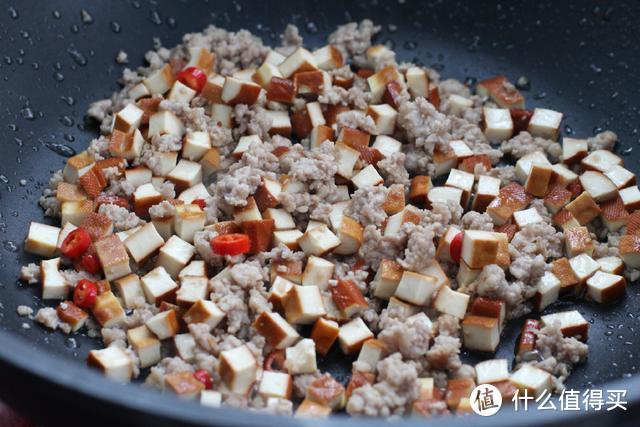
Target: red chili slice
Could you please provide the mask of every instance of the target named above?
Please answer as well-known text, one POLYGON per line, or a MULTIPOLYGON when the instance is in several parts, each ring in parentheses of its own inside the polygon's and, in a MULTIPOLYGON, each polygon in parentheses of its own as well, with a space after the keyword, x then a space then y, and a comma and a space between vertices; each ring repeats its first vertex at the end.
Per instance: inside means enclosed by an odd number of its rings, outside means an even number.
POLYGON ((91 244, 91 236, 84 228, 77 228, 70 233, 64 240, 61 246, 61 251, 64 256, 71 258, 77 258, 83 254, 91 244))
POLYGON ((214 237, 211 241, 211 245, 213 252, 219 255, 237 255, 245 253, 249 251, 251 247, 251 242, 248 235, 239 233, 235 233, 231 234, 227 234, 214 237))
POLYGON ((207 81, 207 77, 205 73, 199 69, 195 67, 189 67, 182 71, 177 74, 177 80, 199 93, 204 87, 207 81))
POLYGON ((201 209, 205 209, 206 205, 206 201, 202 198, 199 198, 192 201, 192 204, 198 205, 201 209))
POLYGON ((450 256, 456 263, 460 262, 462 248, 463 232, 459 232, 452 240, 450 244, 450 256))
POLYGON ((98 274, 101 269, 101 265, 98 258, 95 254, 86 254, 82 256, 81 261, 82 267, 89 273, 93 275, 98 274))
POLYGON ((205 389, 209 390, 213 388, 213 380, 209 372, 203 369, 200 369, 195 371, 193 375, 195 379, 204 384, 205 388, 205 389))
POLYGON ((98 287, 95 283, 85 279, 81 279, 77 284, 74 290, 73 299, 74 303, 79 307, 88 309, 92 308, 95 302, 96 298, 98 294, 98 287))

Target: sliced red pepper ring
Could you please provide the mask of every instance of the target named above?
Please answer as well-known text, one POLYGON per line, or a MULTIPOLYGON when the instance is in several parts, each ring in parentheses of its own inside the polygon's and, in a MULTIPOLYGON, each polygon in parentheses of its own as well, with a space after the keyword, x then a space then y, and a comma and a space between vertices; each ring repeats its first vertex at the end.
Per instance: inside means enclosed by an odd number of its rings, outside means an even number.
POLYGON ((93 275, 98 274, 101 269, 101 265, 98 258, 96 254, 86 253, 88 254, 83 255, 81 259, 81 264, 84 269, 89 273, 93 275))
POLYGON ((450 244, 450 255, 454 262, 458 263, 460 262, 462 249, 463 232, 459 232, 452 240, 450 244))
POLYGON ((91 237, 87 230, 81 228, 77 228, 70 233, 64 240, 61 246, 61 251, 63 255, 72 259, 81 256, 91 244, 91 237))
POLYGON ((205 73, 199 69, 195 67, 189 67, 184 70, 180 71, 177 75, 177 80, 199 93, 204 87, 207 81, 207 77, 205 73))
POLYGON ((77 284, 74 290, 73 297, 73 302, 79 307, 88 309, 92 308, 95 302, 96 298, 98 294, 98 287, 95 283, 85 279, 81 279, 77 284))
POLYGON ((209 372, 203 369, 200 369, 195 371, 193 375, 195 379, 204 384, 205 388, 205 389, 209 390, 213 388, 213 380, 209 372))
POLYGON ((211 241, 211 247, 214 253, 220 255, 237 255, 245 253, 249 251, 251 247, 251 242, 248 235, 239 233, 235 233, 231 234, 225 234, 214 237, 211 241))

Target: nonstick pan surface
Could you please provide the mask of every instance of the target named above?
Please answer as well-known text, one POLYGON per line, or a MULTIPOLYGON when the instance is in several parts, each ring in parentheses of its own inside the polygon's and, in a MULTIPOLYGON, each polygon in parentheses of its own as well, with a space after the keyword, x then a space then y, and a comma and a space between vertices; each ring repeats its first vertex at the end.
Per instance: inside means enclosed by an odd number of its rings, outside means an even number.
MULTIPOLYGON (((34 260, 21 249, 29 221, 43 219, 36 202, 51 172, 64 166, 65 154, 82 150, 98 131, 83 118, 89 102, 112 94, 123 68, 113 60, 121 48, 129 54, 129 66, 143 65, 143 56, 157 36, 167 48, 177 44, 185 32, 199 31, 210 24, 234 30, 245 28, 262 37, 267 44, 278 44, 277 36, 289 22, 299 25, 307 46, 320 46, 331 31, 344 22, 369 18, 384 28, 376 41, 392 43, 400 60, 415 61, 438 69, 445 76, 463 80, 505 74, 513 81, 524 75, 532 83, 525 93, 528 106, 546 106, 565 113, 563 134, 585 137, 605 128, 619 134, 618 152, 624 156, 627 167, 640 174, 639 122, 640 90, 637 71, 640 67, 640 1, 619 2, 561 1, 500 2, 487 1, 455 2, 373 1, 369 2, 321 1, 78 1, 5 1, 0 12, 0 133, 0 397, 18 406, 36 419, 54 423, 130 424, 162 425, 179 422, 201 425, 295 425, 307 422, 291 419, 278 419, 225 409, 215 411, 142 389, 114 384, 85 368, 86 352, 100 344, 88 338, 49 332, 34 324, 27 330, 14 310, 17 305, 39 306, 36 289, 16 282, 20 266, 34 260)), ((640 403, 638 369, 640 298, 638 284, 630 284, 627 297, 617 305, 602 307, 586 302, 559 302, 549 312, 577 307, 591 323, 589 361, 575 369, 567 384, 571 388, 628 389, 629 411, 608 414, 599 424, 631 425, 640 403)), ((526 417, 507 413, 487 419, 474 419, 474 423, 511 424, 582 423, 603 413, 530 413, 526 417)), ((497 356, 511 358, 522 319, 511 323, 505 331, 497 356)), ((351 368, 336 351, 323 362, 323 367, 343 379, 351 368)), ((313 423, 380 423, 384 421, 337 418, 313 423)), ((449 426, 468 422, 458 418, 441 420, 449 426)), ((470 363, 480 360, 479 356, 464 354, 470 363)))

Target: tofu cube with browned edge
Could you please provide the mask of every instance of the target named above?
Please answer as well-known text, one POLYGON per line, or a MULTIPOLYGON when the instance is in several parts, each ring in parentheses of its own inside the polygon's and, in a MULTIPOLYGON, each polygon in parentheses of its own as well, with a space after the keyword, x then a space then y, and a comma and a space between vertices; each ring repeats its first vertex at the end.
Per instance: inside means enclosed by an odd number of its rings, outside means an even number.
POLYGON ((358 317, 341 326, 338 336, 340 347, 345 354, 350 355, 358 353, 366 340, 373 338, 373 334, 362 319, 358 317))
POLYGON ((500 326, 499 319, 490 317, 471 315, 467 315, 462 322, 463 340, 465 348, 485 352, 495 352, 500 340, 500 326))
POLYGON ((176 335, 179 330, 179 326, 178 317, 175 310, 171 309, 170 310, 162 311, 150 318, 145 323, 146 327, 160 340, 168 339, 176 335))
POLYGON ((157 305, 163 301, 169 301, 173 299, 179 286, 176 283, 162 266, 159 266, 152 270, 141 278, 142 286, 148 303, 157 305))
POLYGON ((129 382, 133 375, 133 365, 131 359, 124 350, 116 346, 112 346, 103 349, 90 351, 87 360, 88 364, 102 371, 106 377, 119 382, 129 382))
POLYGON ((264 336, 268 344, 278 349, 282 349, 295 344, 301 336, 298 333, 279 313, 264 311, 255 319, 253 326, 260 335, 264 336))
POLYGON ((316 353, 314 340, 306 338, 299 341, 296 345, 286 348, 285 353, 285 362, 284 366, 291 375, 306 374, 311 374, 317 371, 316 353))
POLYGON ((183 319, 187 324, 196 323, 205 323, 212 329, 216 327, 222 320, 225 317, 226 313, 219 308, 214 302, 202 299, 195 302, 184 315, 183 319))
POLYGON ((29 228, 28 234, 25 243, 24 249, 28 252, 45 257, 51 257, 55 254, 61 229, 57 227, 35 222, 31 222, 29 228))

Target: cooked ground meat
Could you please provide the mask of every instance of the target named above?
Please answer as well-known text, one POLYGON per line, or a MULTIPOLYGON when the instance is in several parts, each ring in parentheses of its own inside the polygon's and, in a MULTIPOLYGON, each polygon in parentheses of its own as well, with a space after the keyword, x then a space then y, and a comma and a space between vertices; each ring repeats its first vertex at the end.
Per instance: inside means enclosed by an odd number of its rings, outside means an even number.
POLYGON ((404 226, 408 235, 406 247, 404 254, 404 258, 398 260, 402 267, 408 270, 415 271, 419 271, 427 267, 434 257, 436 249, 434 243, 434 239, 435 235, 432 226, 416 225, 409 223, 404 226))
POLYGON ((380 174, 384 177, 386 186, 391 186, 395 184, 400 184, 406 187, 410 185, 410 176, 405 166, 406 160, 406 154, 402 152, 397 152, 381 160, 376 164, 380 174))
POLYGON ((342 53, 345 60, 351 59, 356 66, 363 66, 367 63, 365 55, 366 49, 371 46, 371 40, 374 35, 380 31, 381 26, 375 26, 372 21, 365 19, 359 23, 353 22, 340 26, 337 30, 330 35, 328 39, 329 43, 337 47, 342 53))
POLYGON ((342 113, 337 116, 337 124, 339 129, 344 127, 362 130, 363 131, 372 134, 376 132, 376 127, 375 122, 371 116, 363 114, 364 112, 352 110, 342 113))
POLYGON ((599 133, 594 136, 587 139, 589 151, 602 150, 612 150, 617 142, 618 138, 614 132, 608 130, 599 133))
POLYGON ((357 189, 351 197, 351 204, 344 214, 357 221, 363 226, 373 225, 380 226, 387 216, 382 206, 385 201, 389 191, 388 187, 382 186, 372 186, 357 189))
POLYGON ((537 151, 541 151, 548 155, 553 161, 557 161, 562 154, 562 148, 559 143, 539 137, 534 137, 526 131, 523 131, 509 140, 502 143, 501 148, 504 153, 509 154, 518 159, 526 155, 537 151))
POLYGON ((144 223, 144 221, 137 217, 135 213, 131 212, 124 208, 113 204, 102 204, 98 210, 98 213, 106 216, 113 221, 114 227, 117 231, 121 231, 128 230, 144 223))
POLYGON ((492 218, 486 213, 481 213, 474 211, 469 211, 463 215, 461 219, 461 223, 464 229, 491 231, 493 231, 494 226, 492 218))
POLYGON ((20 316, 30 316, 32 315, 34 311, 31 307, 23 305, 21 305, 17 307, 17 314, 20 316))
POLYGON ((425 356, 429 348, 429 343, 432 336, 432 324, 428 317, 423 312, 409 317, 406 321, 402 321, 395 319, 389 319, 385 324, 380 326, 382 329, 377 338, 386 344, 389 352, 392 353, 399 352, 406 359, 412 360, 421 358, 425 356))
POLYGON ((21 267, 20 276, 20 280, 28 283, 29 284, 34 284, 40 281, 40 266, 33 263, 29 263, 28 265, 21 267))
POLYGON ((71 326, 67 323, 61 321, 58 316, 55 309, 50 307, 46 307, 38 310, 35 317, 36 321, 42 324, 46 327, 53 330, 59 329, 66 334, 71 333, 71 326))

